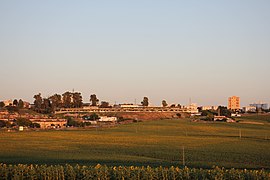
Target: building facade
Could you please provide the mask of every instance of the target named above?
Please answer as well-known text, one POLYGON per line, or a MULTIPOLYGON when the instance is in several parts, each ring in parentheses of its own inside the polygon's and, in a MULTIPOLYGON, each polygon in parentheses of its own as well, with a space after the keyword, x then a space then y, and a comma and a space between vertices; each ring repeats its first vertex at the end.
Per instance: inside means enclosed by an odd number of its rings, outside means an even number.
POLYGON ((246 112, 256 112, 256 107, 252 106, 245 106, 244 108, 243 106, 243 111, 246 112))
POLYGON ((187 106, 183 106, 184 112, 191 113, 191 114, 195 114, 199 113, 198 107, 196 103, 191 103, 191 104, 187 106))
POLYGON ((39 124, 41 129, 45 129, 60 128, 66 127, 67 123, 67 120, 65 119, 30 119, 31 122, 39 124))
POLYGON ((230 97, 228 99, 228 109, 233 110, 240 110, 240 97, 234 96, 230 97))
POLYGON ((218 106, 202 106, 202 110, 217 110, 218 108, 218 106))
POLYGON ((250 106, 255 107, 257 109, 267 110, 268 108, 268 104, 266 103, 252 103, 254 104, 250 104, 250 106))

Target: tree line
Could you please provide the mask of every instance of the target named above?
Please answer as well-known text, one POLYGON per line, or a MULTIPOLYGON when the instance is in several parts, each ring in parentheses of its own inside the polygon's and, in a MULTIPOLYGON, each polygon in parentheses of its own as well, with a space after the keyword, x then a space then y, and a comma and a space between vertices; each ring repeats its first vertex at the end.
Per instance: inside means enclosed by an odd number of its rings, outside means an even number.
POLYGON ((79 108, 83 106, 83 102, 81 93, 79 92, 71 92, 67 91, 61 95, 59 94, 55 94, 47 98, 43 98, 41 94, 42 93, 39 93, 33 96, 34 100, 34 105, 33 109, 37 112, 42 113, 50 113, 54 112, 58 109, 63 108, 79 108))
MULTIPOLYGON (((19 99, 19 101, 16 99, 14 99, 13 102, 7 105, 8 106, 18 107, 19 109, 24 108, 24 104, 25 105, 23 100, 21 99, 19 99)), ((6 106, 4 102, 2 100, 0 103, 0 108, 2 108, 6 106)))
MULTIPOLYGON (((40 113, 44 113, 46 114, 53 113, 57 110, 61 108, 79 108, 83 107, 83 101, 82 96, 80 92, 70 92, 68 91, 62 94, 54 94, 47 98, 43 98, 41 94, 42 93, 39 93, 33 96, 34 100, 34 105, 33 110, 40 113)), ((106 101, 101 101, 101 103, 99 103, 99 99, 98 99, 96 94, 91 94, 90 97, 89 102, 90 100, 90 106, 94 106, 104 108, 108 108, 113 107, 106 101)))
MULTIPOLYGON (((61 108, 79 108, 83 107, 83 101, 82 96, 80 92, 71 92, 67 91, 61 95, 59 94, 55 94, 47 98, 43 98, 41 94, 42 93, 39 93, 33 96, 34 100, 34 105, 33 109, 37 112, 46 114, 53 113, 57 110, 61 108)), ((91 94, 90 97, 90 106, 94 106, 102 108, 111 108, 112 106, 106 101, 101 101, 101 103, 99 103, 99 99, 98 99, 96 94, 91 94)), ((149 105, 149 101, 148 97, 144 97, 142 103, 141 101, 142 106, 147 106, 149 105)))
MULTIPOLYGON (((80 92, 70 92, 68 91, 62 94, 57 94, 57 93, 46 98, 42 97, 41 93, 39 93, 33 96, 34 100, 34 105, 32 108, 35 112, 47 114, 53 113, 57 110, 61 108, 79 108, 83 107, 83 101, 82 96, 80 92)), ((91 94, 90 97, 90 106, 94 106, 102 108, 110 108, 113 106, 106 101, 102 101, 100 102, 96 94, 91 94)), ((24 108, 24 101, 15 99, 12 104, 5 107, 11 107, 12 108, 16 107, 17 109, 24 108)), ((149 106, 149 98, 144 96, 142 102, 141 100, 141 104, 144 108, 149 106)), ((161 104, 164 108, 169 106, 166 100, 162 100, 161 104)), ((177 107, 181 108, 181 105, 172 104, 170 107, 177 107)), ((0 108, 4 108, 5 106, 4 102, 0 102, 0 108)))
POLYGON ((40 125, 38 123, 32 122, 28 119, 24 118, 17 118, 16 120, 12 120, 13 122, 2 120, 0 120, 0 128, 4 128, 5 127, 9 128, 21 126, 35 128, 40 128, 40 125))

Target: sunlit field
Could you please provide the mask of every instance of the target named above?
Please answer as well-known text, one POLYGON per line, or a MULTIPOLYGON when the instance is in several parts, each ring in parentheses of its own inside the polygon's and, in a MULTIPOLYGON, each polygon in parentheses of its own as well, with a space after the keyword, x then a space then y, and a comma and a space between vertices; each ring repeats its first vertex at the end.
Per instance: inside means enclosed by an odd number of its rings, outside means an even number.
POLYGON ((110 128, 70 130, 32 131, 28 132, 6 132, 2 131, 0 134, 0 162, 10 164, 16 164, 20 163, 25 164, 68 164, 94 165, 99 164, 114 166, 122 165, 129 166, 177 166, 181 167, 183 164, 183 146, 185 165, 189 167, 211 168, 213 165, 229 168, 235 168, 270 169, 270 126, 266 120, 264 124, 219 123, 193 122, 189 119, 179 119, 177 120, 165 120, 142 122, 118 126, 110 128))

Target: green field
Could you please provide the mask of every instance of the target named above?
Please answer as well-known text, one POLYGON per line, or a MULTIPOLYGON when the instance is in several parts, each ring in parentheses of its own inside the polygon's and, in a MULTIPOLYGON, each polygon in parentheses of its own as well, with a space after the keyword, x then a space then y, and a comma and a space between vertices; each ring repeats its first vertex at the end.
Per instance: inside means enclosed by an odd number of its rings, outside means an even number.
POLYGON ((70 130, 62 130, 19 132, 0 132, 0 162, 10 164, 16 164, 20 163, 25 164, 75 164, 90 165, 103 164, 115 166, 122 165, 147 166, 182 166, 182 148, 184 145, 185 151, 185 164, 189 167, 211 168, 214 164, 221 167, 231 168, 270 169, 270 126, 267 122, 263 125, 253 124, 229 123, 216 123, 194 122, 188 119, 179 119, 177 120, 165 120, 142 122, 132 124, 122 125, 110 128, 70 130))

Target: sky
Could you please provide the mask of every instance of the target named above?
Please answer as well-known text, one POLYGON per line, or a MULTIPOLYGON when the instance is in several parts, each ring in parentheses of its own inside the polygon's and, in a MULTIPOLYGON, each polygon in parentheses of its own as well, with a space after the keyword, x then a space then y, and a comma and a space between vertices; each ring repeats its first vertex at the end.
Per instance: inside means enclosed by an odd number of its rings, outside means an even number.
POLYGON ((133 1, 121 0, 110 1, 101 0, 97 1, 81 0, 77 1, 65 0, 48 0, 44 1, 28 0, 0 0, 0 100, 19 98, 32 102, 34 94, 41 93, 44 98, 56 93, 62 93, 73 90, 81 92, 85 102, 89 102, 89 94, 96 94, 100 100, 104 100, 113 103, 140 103, 144 96, 148 97, 151 105, 160 105, 164 98, 169 104, 174 103, 185 105, 189 103, 189 99, 199 105, 227 105, 228 96, 240 96, 242 106, 259 101, 270 103, 270 84, 268 79, 270 75, 270 0, 207 0, 203 1, 195 0, 182 1, 140 0, 133 1))

